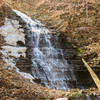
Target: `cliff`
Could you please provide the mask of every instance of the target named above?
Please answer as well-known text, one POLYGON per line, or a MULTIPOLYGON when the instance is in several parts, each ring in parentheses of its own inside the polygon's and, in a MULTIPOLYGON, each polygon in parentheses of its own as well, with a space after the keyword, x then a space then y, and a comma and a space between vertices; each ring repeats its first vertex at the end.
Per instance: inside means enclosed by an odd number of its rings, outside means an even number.
POLYGON ((75 48, 77 52, 77 54, 83 57, 88 61, 92 68, 93 66, 98 68, 99 62, 100 54, 99 50, 100 34, 99 35, 100 29, 99 30, 100 22, 100 1, 98 0, 60 0, 28 0, 30 1, 24 0, 9 0, 5 1, 9 3, 12 8, 17 9, 24 12, 32 17, 40 20, 48 26, 57 30, 59 35, 62 34, 64 34, 65 35, 67 40, 72 44, 73 48, 75 48))

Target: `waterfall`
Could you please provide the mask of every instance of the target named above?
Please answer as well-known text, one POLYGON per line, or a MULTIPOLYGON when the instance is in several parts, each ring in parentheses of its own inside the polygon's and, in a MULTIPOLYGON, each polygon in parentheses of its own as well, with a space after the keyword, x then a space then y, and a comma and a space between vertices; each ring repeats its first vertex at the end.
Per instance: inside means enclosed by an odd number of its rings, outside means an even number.
POLYGON ((68 64, 66 59, 64 58, 63 49, 59 48, 58 49, 56 45, 57 43, 55 42, 58 42, 58 37, 55 38, 55 41, 52 41, 52 36, 53 38, 52 32, 47 29, 41 22, 37 20, 33 20, 29 17, 21 12, 16 10, 12 10, 26 23, 26 28, 28 32, 29 43, 29 47, 31 47, 31 48, 30 52, 32 65, 31 66, 32 70, 32 75, 33 75, 35 79, 40 79, 41 81, 46 87, 51 88, 67 90, 71 88, 70 87, 69 84, 73 84, 68 81, 76 81, 76 79, 73 71, 72 70, 70 65, 68 64))

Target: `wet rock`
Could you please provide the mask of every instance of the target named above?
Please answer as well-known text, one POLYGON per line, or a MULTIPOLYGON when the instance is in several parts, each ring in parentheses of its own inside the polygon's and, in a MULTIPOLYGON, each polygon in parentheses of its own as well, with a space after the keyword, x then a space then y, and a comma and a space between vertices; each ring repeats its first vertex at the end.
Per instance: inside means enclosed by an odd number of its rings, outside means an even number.
POLYGON ((58 100, 68 100, 68 98, 57 98, 59 99, 55 99, 58 100))

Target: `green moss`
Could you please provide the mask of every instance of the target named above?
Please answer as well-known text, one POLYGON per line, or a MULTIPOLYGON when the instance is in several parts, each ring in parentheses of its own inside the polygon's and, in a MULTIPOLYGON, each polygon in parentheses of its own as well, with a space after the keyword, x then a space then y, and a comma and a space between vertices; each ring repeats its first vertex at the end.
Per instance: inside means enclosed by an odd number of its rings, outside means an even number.
POLYGON ((83 96, 80 90, 78 89, 74 89, 76 90, 73 90, 71 94, 67 97, 71 98, 69 99, 74 98, 76 100, 76 98, 82 98, 83 96))
POLYGON ((78 93, 73 93, 69 96, 72 97, 77 97, 78 98, 82 96, 82 94, 78 93))
POLYGON ((77 48, 77 53, 80 54, 84 54, 86 51, 85 50, 81 48, 77 48))

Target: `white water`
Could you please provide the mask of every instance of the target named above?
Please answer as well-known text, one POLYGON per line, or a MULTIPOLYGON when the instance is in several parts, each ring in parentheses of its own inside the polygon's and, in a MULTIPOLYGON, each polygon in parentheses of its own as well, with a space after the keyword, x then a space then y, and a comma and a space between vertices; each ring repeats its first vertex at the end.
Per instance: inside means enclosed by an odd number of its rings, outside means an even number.
POLYGON ((91 100, 90 96, 88 95, 86 95, 87 100, 91 100))
MULTIPOLYGON (((70 88, 68 84, 69 81, 76 81, 75 75, 74 74, 67 62, 67 60, 65 60, 63 54, 63 50, 61 49, 54 48, 54 46, 51 42, 52 39, 51 36, 52 33, 42 24, 38 21, 37 20, 33 20, 29 17, 21 12, 16 10, 13 10, 17 15, 21 17, 21 18, 26 24, 26 28, 28 32, 28 37, 30 38, 29 42, 30 41, 29 45, 31 48, 31 52, 30 52, 32 59, 31 57, 32 63, 32 74, 36 79, 40 79, 43 84, 47 87, 49 88, 53 88, 67 90, 70 88), (60 54, 60 58, 59 56, 60 54)), ((57 39, 56 42, 58 42, 57 39)))

